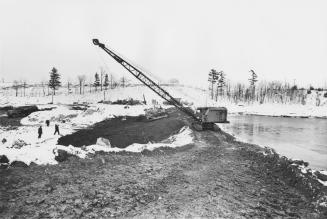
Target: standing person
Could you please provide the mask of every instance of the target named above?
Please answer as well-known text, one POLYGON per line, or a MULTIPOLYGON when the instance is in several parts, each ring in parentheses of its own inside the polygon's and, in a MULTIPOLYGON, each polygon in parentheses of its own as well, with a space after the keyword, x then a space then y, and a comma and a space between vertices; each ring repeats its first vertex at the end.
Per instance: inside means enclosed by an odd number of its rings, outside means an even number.
POLYGON ((60 134, 59 129, 59 125, 56 124, 55 127, 55 129, 54 136, 57 132, 59 136, 60 134))
POLYGON ((41 138, 42 134, 42 127, 41 125, 38 129, 38 138, 41 138))
POLYGON ((48 120, 46 120, 46 124, 48 128, 49 127, 50 121, 48 120))

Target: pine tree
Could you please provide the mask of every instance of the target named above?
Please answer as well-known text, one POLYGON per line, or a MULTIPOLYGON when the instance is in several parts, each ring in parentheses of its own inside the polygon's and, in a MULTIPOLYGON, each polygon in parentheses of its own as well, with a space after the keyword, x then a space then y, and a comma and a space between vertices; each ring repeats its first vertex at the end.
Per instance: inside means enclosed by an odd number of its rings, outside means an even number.
POLYGON ((255 83, 258 81, 257 78, 258 77, 256 73, 252 70, 250 70, 251 74, 251 78, 249 79, 250 83, 251 86, 255 86, 255 83))
POLYGON ((53 95, 55 95, 55 90, 59 88, 61 85, 60 78, 60 74, 59 74, 57 69, 54 67, 53 67, 50 73, 50 78, 48 86, 53 90, 53 95))
POLYGON ((100 79, 98 73, 95 73, 95 80, 94 84, 95 88, 95 91, 97 91, 97 87, 101 86, 100 85, 100 79))
POLYGON ((109 85, 109 81, 108 74, 105 74, 104 85, 105 89, 107 90, 107 89, 109 85))
POLYGON ((258 76, 257 75, 254 71, 255 70, 250 70, 251 74, 251 78, 249 79, 250 83, 250 87, 252 88, 251 91, 252 100, 254 100, 255 92, 255 85, 258 80, 257 79, 258 76))
POLYGON ((217 97, 222 95, 223 91, 223 89, 226 85, 225 73, 222 71, 221 71, 217 73, 217 87, 216 100, 217 102, 217 97))
POLYGON ((214 92, 213 91, 213 87, 216 82, 217 82, 218 78, 218 74, 216 70, 215 69, 211 69, 209 73, 209 76, 208 81, 210 82, 211 88, 211 99, 213 99, 214 92))

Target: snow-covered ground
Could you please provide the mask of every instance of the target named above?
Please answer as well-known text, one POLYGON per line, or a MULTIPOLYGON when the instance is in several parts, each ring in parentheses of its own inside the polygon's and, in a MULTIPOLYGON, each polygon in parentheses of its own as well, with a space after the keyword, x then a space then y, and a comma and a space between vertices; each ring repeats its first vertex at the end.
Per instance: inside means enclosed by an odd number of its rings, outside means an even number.
MULTIPOLYGON (((61 147, 55 144, 60 136, 53 136, 55 123, 59 124, 61 135, 65 135, 73 133, 75 129, 84 128, 102 120, 118 116, 128 115, 133 116, 144 114, 144 110, 151 107, 155 101, 162 105, 163 100, 148 88, 144 86, 132 86, 134 87, 118 88, 94 93, 85 93, 84 95, 74 94, 66 94, 64 89, 58 90, 59 95, 54 96, 54 104, 49 104, 51 101, 51 96, 29 96, 25 97, 17 96, 5 96, 1 92, 0 106, 12 105, 17 106, 35 104, 40 108, 57 107, 50 111, 41 111, 33 113, 29 116, 21 120, 22 126, 17 130, 5 131, 0 128, 0 139, 6 138, 7 142, 0 147, 0 154, 6 154, 11 161, 16 160, 21 160, 27 163, 34 162, 38 164, 55 163, 53 150, 61 147), (118 99, 127 99, 130 98, 141 100, 146 99, 147 105, 130 106, 129 108, 119 105, 113 105, 97 103, 100 101, 114 101, 118 99), (72 110, 66 105, 74 103, 87 103, 90 107, 85 111, 72 110), (43 125, 43 135, 40 141, 37 137, 37 130, 40 125, 43 125), (20 149, 12 148, 12 144, 27 144, 20 149), (51 120, 50 128, 44 125, 47 119, 51 120)), ((308 100, 306 105, 261 104, 235 104, 222 99, 217 102, 210 100, 207 91, 197 88, 181 86, 167 87, 163 87, 168 90, 170 94, 177 98, 182 98, 182 100, 194 109, 200 106, 224 106, 228 108, 229 113, 236 113, 281 116, 327 117, 327 98, 321 99, 321 103, 319 107, 315 106, 315 102, 316 96, 312 95, 308 100)), ((161 144, 147 145, 135 145, 129 146, 127 150, 138 151, 142 148, 152 148, 157 147, 161 144)), ((99 149, 108 151, 108 147, 99 147, 94 145, 89 147, 86 152, 99 149)), ((77 153, 83 154, 83 152, 73 147, 63 147, 67 150, 73 150, 77 153)), ((177 139, 176 145, 184 145, 177 139)), ((188 130, 184 130, 183 134, 188 133, 188 130)), ((115 151, 119 149, 109 149, 115 151)), ((169 146, 174 146, 174 143, 169 146)))
MULTIPOLYGON (((241 103, 236 104, 225 99, 218 99, 218 102, 211 100, 207 91, 198 88, 183 86, 163 86, 171 95, 177 98, 181 98, 188 103, 194 103, 190 106, 194 109, 200 106, 223 106, 227 107, 229 113, 237 113, 261 115, 278 116, 312 117, 320 117, 327 118, 327 98, 323 97, 323 92, 312 91, 312 93, 307 95, 305 105, 299 104, 286 104, 268 103, 260 104, 256 103, 252 104, 245 103, 241 103), (319 100, 319 106, 315 106, 319 100)), ((137 86, 122 88, 121 87, 111 90, 101 91, 89 93, 87 89, 85 89, 85 95, 73 94, 67 94, 67 91, 63 87, 58 91, 58 95, 54 96, 54 104, 71 104, 75 102, 81 103, 85 102, 90 103, 96 103, 102 100, 110 101, 114 101, 118 99, 126 99, 131 98, 141 100, 143 100, 143 94, 149 105, 154 99, 160 103, 164 102, 161 98, 147 87, 138 85, 137 86)), ((45 105, 51 102, 51 96, 43 96, 40 92, 36 93, 40 95, 22 97, 22 96, 15 97, 13 91, 0 91, 0 106, 11 105, 15 106, 32 104, 45 105), (6 92, 11 94, 6 96, 6 92)), ((33 93, 33 88, 28 88, 29 90, 25 93, 33 93)))
POLYGON ((93 153, 96 151, 117 152, 122 151, 140 152, 145 149, 152 150, 158 147, 164 146, 173 147, 181 146, 192 142, 191 129, 182 129, 180 133, 160 143, 138 144, 131 145, 124 149, 114 148, 109 145, 99 144, 88 146, 81 148, 76 148, 72 146, 67 147, 65 146, 57 145, 57 140, 62 136, 70 134, 74 132, 74 130, 84 128, 98 122, 118 116, 136 116, 144 114, 144 110, 150 106, 140 105, 126 107, 122 105, 93 104, 85 111, 73 110, 69 109, 69 106, 59 105, 54 109, 49 111, 41 111, 35 112, 21 120, 22 126, 15 130, 4 131, 0 129, 0 139, 8 140, 0 146, 0 155, 6 155, 10 162, 17 161, 22 161, 28 165, 32 162, 39 164, 56 164, 55 156, 58 149, 65 150, 84 159, 88 153, 93 153), (54 124, 58 124, 60 128, 60 135, 54 135, 54 124), (38 139, 37 132, 39 126, 42 126, 43 132, 42 138, 38 139), (45 120, 50 120, 50 125, 48 128, 45 124, 45 120))

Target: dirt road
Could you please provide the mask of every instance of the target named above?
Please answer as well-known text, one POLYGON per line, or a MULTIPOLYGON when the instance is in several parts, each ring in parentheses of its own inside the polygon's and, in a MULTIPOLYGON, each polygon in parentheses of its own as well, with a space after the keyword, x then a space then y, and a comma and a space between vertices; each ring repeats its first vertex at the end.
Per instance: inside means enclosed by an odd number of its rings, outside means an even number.
MULTIPOLYGON (((233 141, 228 135, 218 132, 209 131, 207 132, 195 132, 195 143, 177 149, 163 148, 151 152, 147 151, 140 154, 132 153, 106 154, 100 153, 89 159, 82 160, 74 157, 67 161, 53 166, 34 166, 27 168, 13 168, 0 171, 0 218, 6 218, 73 218, 106 218, 110 217, 167 218, 203 217, 208 218, 317 218, 326 218, 326 211, 317 212, 310 196, 306 193, 296 188, 271 165, 271 160, 264 161, 257 153, 258 147, 233 141)), ((182 119, 187 124, 188 122, 182 119)))

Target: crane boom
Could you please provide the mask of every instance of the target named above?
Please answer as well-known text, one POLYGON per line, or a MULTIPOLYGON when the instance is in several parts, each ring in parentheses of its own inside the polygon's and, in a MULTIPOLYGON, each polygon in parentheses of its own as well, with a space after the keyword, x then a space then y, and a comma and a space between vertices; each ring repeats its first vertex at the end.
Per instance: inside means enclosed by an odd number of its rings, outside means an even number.
POLYGON ((93 39, 93 44, 98 46, 101 48, 115 60, 140 81, 146 86, 156 93, 157 94, 162 98, 168 102, 173 105, 181 111, 190 116, 195 120, 197 121, 201 121, 190 109, 186 108, 178 101, 173 97, 165 90, 147 76, 141 71, 109 49, 102 43, 100 43, 98 39, 93 39))

